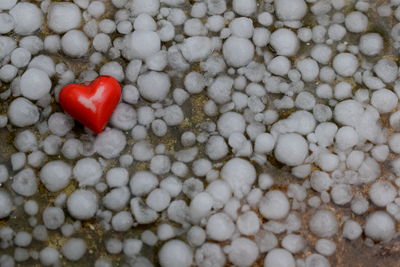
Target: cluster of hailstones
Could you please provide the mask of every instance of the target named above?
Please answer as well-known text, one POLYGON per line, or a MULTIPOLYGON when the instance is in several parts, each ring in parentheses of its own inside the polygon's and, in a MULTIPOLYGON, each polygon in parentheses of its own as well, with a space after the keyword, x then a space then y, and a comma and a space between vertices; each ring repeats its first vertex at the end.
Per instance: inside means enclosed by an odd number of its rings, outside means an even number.
POLYGON ((34 1, 0 0, 0 100, 5 109, 0 117, 0 127, 14 135, 15 152, 0 165, 0 220, 0 266, 8 267, 20 262, 38 262, 45 266, 58 266, 69 261, 85 261, 85 255, 94 254, 96 267, 112 266, 115 256, 130 266, 222 266, 226 264, 249 266, 257 262, 267 267, 328 266, 342 237, 350 241, 362 238, 370 245, 379 242, 388 242, 396 236, 396 225, 400 217, 400 199, 398 193, 400 170, 400 113, 397 109, 400 92, 399 69, 391 50, 400 48, 400 1, 352 1, 350 7, 346 0, 200 0, 112 0, 34 1), (55 105, 60 89, 68 83, 91 81, 99 75, 112 75, 123 85, 122 98, 104 132, 96 136, 86 129, 82 130, 55 105), (78 234, 87 226, 80 223, 90 219, 112 235, 96 246, 99 251, 105 249, 109 257, 88 249, 93 244, 78 234), (279 179, 267 171, 272 158, 295 176, 286 185, 274 186, 279 179), (381 33, 371 31, 369 13, 395 24, 381 33), (203 114, 204 120, 187 129, 179 126, 195 112, 203 114), (50 203, 42 203, 38 189, 41 185, 54 197, 50 203), (181 134, 173 148, 162 143, 172 132, 181 134), (337 205, 351 210, 351 217, 332 212, 337 205), (26 216, 28 226, 21 229, 11 223, 20 219, 26 216), (128 234, 138 225, 151 226, 133 236, 128 234), (153 263, 143 252, 144 248, 157 254, 153 263), (51 239, 63 236, 58 248, 50 245, 51 239), (305 16, 313 17, 313 24, 305 24, 305 16), (192 105, 204 99, 198 111, 192 105), (309 243, 307 232, 318 239, 309 243), (77 62, 86 65, 83 69, 74 67, 77 62))

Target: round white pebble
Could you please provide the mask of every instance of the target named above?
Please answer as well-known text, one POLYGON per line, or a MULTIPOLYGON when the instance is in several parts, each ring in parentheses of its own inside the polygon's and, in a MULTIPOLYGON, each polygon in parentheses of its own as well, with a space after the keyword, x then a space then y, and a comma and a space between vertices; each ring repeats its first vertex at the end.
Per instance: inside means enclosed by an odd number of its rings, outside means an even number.
POLYGON ((78 189, 72 193, 69 197, 67 201, 67 206, 68 210, 72 217, 80 220, 84 220, 92 218, 95 214, 97 210, 98 206, 98 200, 96 195, 90 191, 82 189, 78 189))
POLYGON ((365 225, 364 230, 366 235, 376 241, 388 241, 393 238, 396 231, 395 227, 395 223, 391 216, 387 212, 383 211, 377 211, 368 216, 365 225))
POLYGON ((87 37, 82 31, 76 30, 71 30, 66 33, 65 33, 61 39, 61 46, 64 53, 69 56, 78 58, 84 56, 88 52, 89 48, 89 41, 87 37))
POLYGON ((247 65, 252 60, 254 53, 254 45, 248 39, 234 36, 230 36, 224 43, 223 48, 223 55, 228 65, 238 68, 247 65))
POLYGON ((168 75, 160 72, 151 71, 139 76, 137 84, 138 84, 138 88, 141 96, 142 97, 147 100, 154 102, 160 101, 165 99, 169 92, 171 84, 170 79, 168 75))
POLYGON ((350 77, 355 73, 358 68, 359 64, 357 57, 350 53, 340 53, 334 57, 332 65, 336 73, 344 77, 350 77))
POLYGON ((37 100, 49 93, 52 85, 51 81, 47 73, 41 70, 34 68, 29 68, 21 77, 20 84, 21 94, 27 98, 33 100, 37 100))
POLYGON ((137 30, 127 36, 125 40, 126 46, 126 56, 130 59, 136 58, 139 59, 145 59, 157 53, 160 49, 161 44, 160 39, 157 33, 152 31, 142 30, 137 30))
POLYGON ((277 220, 285 218, 289 212, 290 206, 288 199, 285 194, 278 190, 269 190, 261 200, 259 203, 259 210, 262 215, 266 218, 272 220, 277 220))
POLYGON ((86 252, 87 246, 84 240, 80 238, 71 238, 63 245, 62 250, 62 254, 69 260, 73 261, 77 261, 83 257, 83 256, 86 252))
POLYGON ((284 249, 279 248, 275 248, 268 252, 268 253, 264 260, 264 267, 268 267, 272 266, 277 267, 294 267, 296 266, 294 258, 291 253, 284 249))
POLYGON ((13 18, 15 22, 15 26, 14 31, 16 34, 23 35, 30 35, 41 27, 43 22, 43 15, 41 10, 34 4, 27 2, 21 2, 16 5, 11 9, 9 13, 13 18))
POLYGON ((277 160, 281 162, 290 166, 295 166, 299 165, 303 163, 308 153, 308 145, 305 139, 301 135, 294 133, 290 133, 288 134, 284 134, 279 136, 275 149, 274 153, 277 160))
POLYGON ((220 241, 224 241, 230 238, 235 230, 235 226, 230 217, 224 213, 216 213, 209 218, 207 223, 206 230, 208 237, 213 240, 220 241))
POLYGON ((300 20, 306 15, 307 11, 307 6, 304 0, 276 0, 274 1, 275 7, 275 12, 279 19, 285 21, 293 21, 300 20))
POLYGON ((277 30, 272 33, 270 43, 274 50, 276 51, 277 55, 286 56, 292 56, 296 54, 300 46, 300 44, 299 40, 294 32, 288 29, 283 28, 277 30))
POLYGON ((41 181, 50 192, 56 192, 66 187, 69 183, 72 172, 71 166, 64 162, 65 161, 58 160, 54 161, 50 161, 44 165, 40 172, 40 177, 41 181))
POLYGON ((193 253, 191 249, 187 244, 182 241, 178 240, 170 240, 162 246, 158 254, 159 262, 162 267, 188 267, 192 265, 193 261, 193 253))
POLYGON ((9 106, 7 114, 9 119, 12 124, 18 127, 24 127, 32 125, 36 123, 39 119, 39 111, 37 107, 31 102, 25 98, 21 97, 14 99, 9 106))
POLYGON ((13 203, 9 193, 2 189, 0 189, 0 220, 9 216, 13 210, 13 203))
POLYGON ((72 3, 64 2, 58 2, 60 3, 55 3, 51 5, 48 11, 47 19, 49 28, 55 32, 59 33, 63 33, 73 29, 78 28, 81 24, 81 12, 78 6, 72 3))

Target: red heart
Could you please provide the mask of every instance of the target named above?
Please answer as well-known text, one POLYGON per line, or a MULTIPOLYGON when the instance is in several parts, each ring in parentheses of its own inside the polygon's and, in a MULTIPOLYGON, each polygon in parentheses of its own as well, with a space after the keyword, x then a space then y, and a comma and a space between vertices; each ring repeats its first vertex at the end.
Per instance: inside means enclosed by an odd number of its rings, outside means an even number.
POLYGON ((60 91, 59 98, 59 102, 66 113, 96 133, 100 133, 104 128, 111 116, 114 110, 118 104, 121 96, 121 87, 117 80, 110 76, 100 76, 88 85, 80 84, 71 84, 66 86, 60 91))

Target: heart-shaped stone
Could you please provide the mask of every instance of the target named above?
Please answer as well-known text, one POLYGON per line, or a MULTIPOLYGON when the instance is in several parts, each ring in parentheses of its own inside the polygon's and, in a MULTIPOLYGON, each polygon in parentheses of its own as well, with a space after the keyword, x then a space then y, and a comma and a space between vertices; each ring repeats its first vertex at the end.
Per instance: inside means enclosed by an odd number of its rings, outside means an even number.
POLYGON ((117 80, 110 76, 100 76, 89 84, 71 84, 66 86, 60 91, 59 98, 59 103, 66 113, 96 133, 100 133, 102 131, 109 120, 114 110, 120 101, 121 93, 121 87, 117 80))

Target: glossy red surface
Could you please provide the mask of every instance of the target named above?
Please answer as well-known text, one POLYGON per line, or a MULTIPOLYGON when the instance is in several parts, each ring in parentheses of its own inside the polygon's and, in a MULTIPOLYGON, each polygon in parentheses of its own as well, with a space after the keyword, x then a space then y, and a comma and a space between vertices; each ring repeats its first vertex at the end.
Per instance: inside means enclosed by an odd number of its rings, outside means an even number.
POLYGON ((83 84, 71 84, 66 86, 60 91, 59 98, 59 103, 66 113, 96 133, 102 132, 119 102, 121 95, 121 87, 117 80, 110 76, 99 76, 98 78, 87 85, 83 84))

